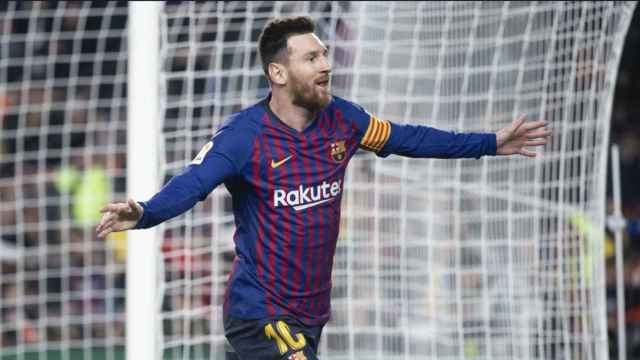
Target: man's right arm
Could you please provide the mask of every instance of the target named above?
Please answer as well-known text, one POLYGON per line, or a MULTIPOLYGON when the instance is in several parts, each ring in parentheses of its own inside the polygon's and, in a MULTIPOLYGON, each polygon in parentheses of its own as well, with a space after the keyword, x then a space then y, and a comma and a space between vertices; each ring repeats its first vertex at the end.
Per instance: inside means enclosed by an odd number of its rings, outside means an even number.
POLYGON ((210 192, 227 178, 237 173, 235 167, 230 160, 220 153, 212 153, 200 164, 191 164, 179 175, 172 178, 159 192, 146 202, 139 202, 143 209, 142 216, 133 229, 142 229, 149 228, 179 215, 192 208, 197 202, 205 199, 210 192))
POLYGON ((155 195, 149 200, 145 202, 135 202, 107 204, 101 211, 103 216, 96 230, 101 238, 114 231, 149 228, 179 215, 193 207, 199 201, 204 200, 211 191, 229 177, 238 175, 249 157, 252 150, 249 140, 252 139, 251 132, 246 129, 235 129, 230 124, 225 124, 203 148, 190 164, 181 174, 174 177, 155 195))

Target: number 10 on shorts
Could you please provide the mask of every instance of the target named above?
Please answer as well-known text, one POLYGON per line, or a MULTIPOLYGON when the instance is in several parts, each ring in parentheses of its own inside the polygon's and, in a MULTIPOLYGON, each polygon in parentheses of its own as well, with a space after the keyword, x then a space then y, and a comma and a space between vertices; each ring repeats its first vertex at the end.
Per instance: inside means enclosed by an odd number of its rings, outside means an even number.
POLYGON ((276 343, 281 355, 287 352, 290 347, 293 350, 301 350, 306 344, 306 340, 303 334, 299 333, 295 334, 295 340, 291 333, 289 326, 284 321, 280 320, 275 323, 276 326, 276 330, 271 322, 265 326, 265 334, 269 339, 273 339, 276 343))

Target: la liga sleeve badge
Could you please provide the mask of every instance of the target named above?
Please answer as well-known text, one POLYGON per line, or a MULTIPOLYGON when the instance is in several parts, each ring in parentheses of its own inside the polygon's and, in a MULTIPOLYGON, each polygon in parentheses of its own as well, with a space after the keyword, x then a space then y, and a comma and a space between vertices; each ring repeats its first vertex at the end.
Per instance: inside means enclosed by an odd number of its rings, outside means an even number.
POLYGON ((193 164, 198 165, 202 163, 206 155, 211 149, 213 147, 213 143, 214 142, 210 141, 209 142, 205 144, 197 155, 192 161, 191 164, 193 164))

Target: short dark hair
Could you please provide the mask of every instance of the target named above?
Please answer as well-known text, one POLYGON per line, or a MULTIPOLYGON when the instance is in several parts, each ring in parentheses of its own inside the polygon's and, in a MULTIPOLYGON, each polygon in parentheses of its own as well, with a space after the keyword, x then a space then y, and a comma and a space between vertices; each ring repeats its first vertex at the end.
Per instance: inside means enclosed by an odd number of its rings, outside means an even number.
POLYGON ((287 50, 287 41, 290 36, 303 34, 314 33, 315 29, 315 23, 310 17, 304 16, 291 17, 279 18, 270 21, 266 24, 259 37, 258 42, 259 54, 265 75, 269 80, 268 69, 268 65, 273 62, 287 50))

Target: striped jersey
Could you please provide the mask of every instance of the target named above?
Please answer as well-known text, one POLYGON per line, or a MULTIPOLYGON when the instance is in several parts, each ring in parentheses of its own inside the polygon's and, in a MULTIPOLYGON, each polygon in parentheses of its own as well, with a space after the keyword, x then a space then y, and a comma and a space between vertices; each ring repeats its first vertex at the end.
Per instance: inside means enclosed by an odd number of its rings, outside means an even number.
POLYGON ((371 151, 383 157, 393 154, 416 157, 458 158, 496 154, 495 134, 448 132, 425 126, 401 125, 377 118, 355 104, 335 96, 303 132, 285 125, 269 108, 269 96, 258 103, 230 117, 203 148, 183 173, 173 178, 149 201, 141 203, 145 212, 135 228, 148 228, 190 209, 197 201, 202 200, 219 184, 224 183, 231 194, 236 228, 234 239, 236 253, 226 291, 224 305, 225 314, 242 319, 260 319, 290 314, 308 325, 324 324, 329 318, 332 268, 339 228, 345 171, 349 161, 359 148, 371 151))

